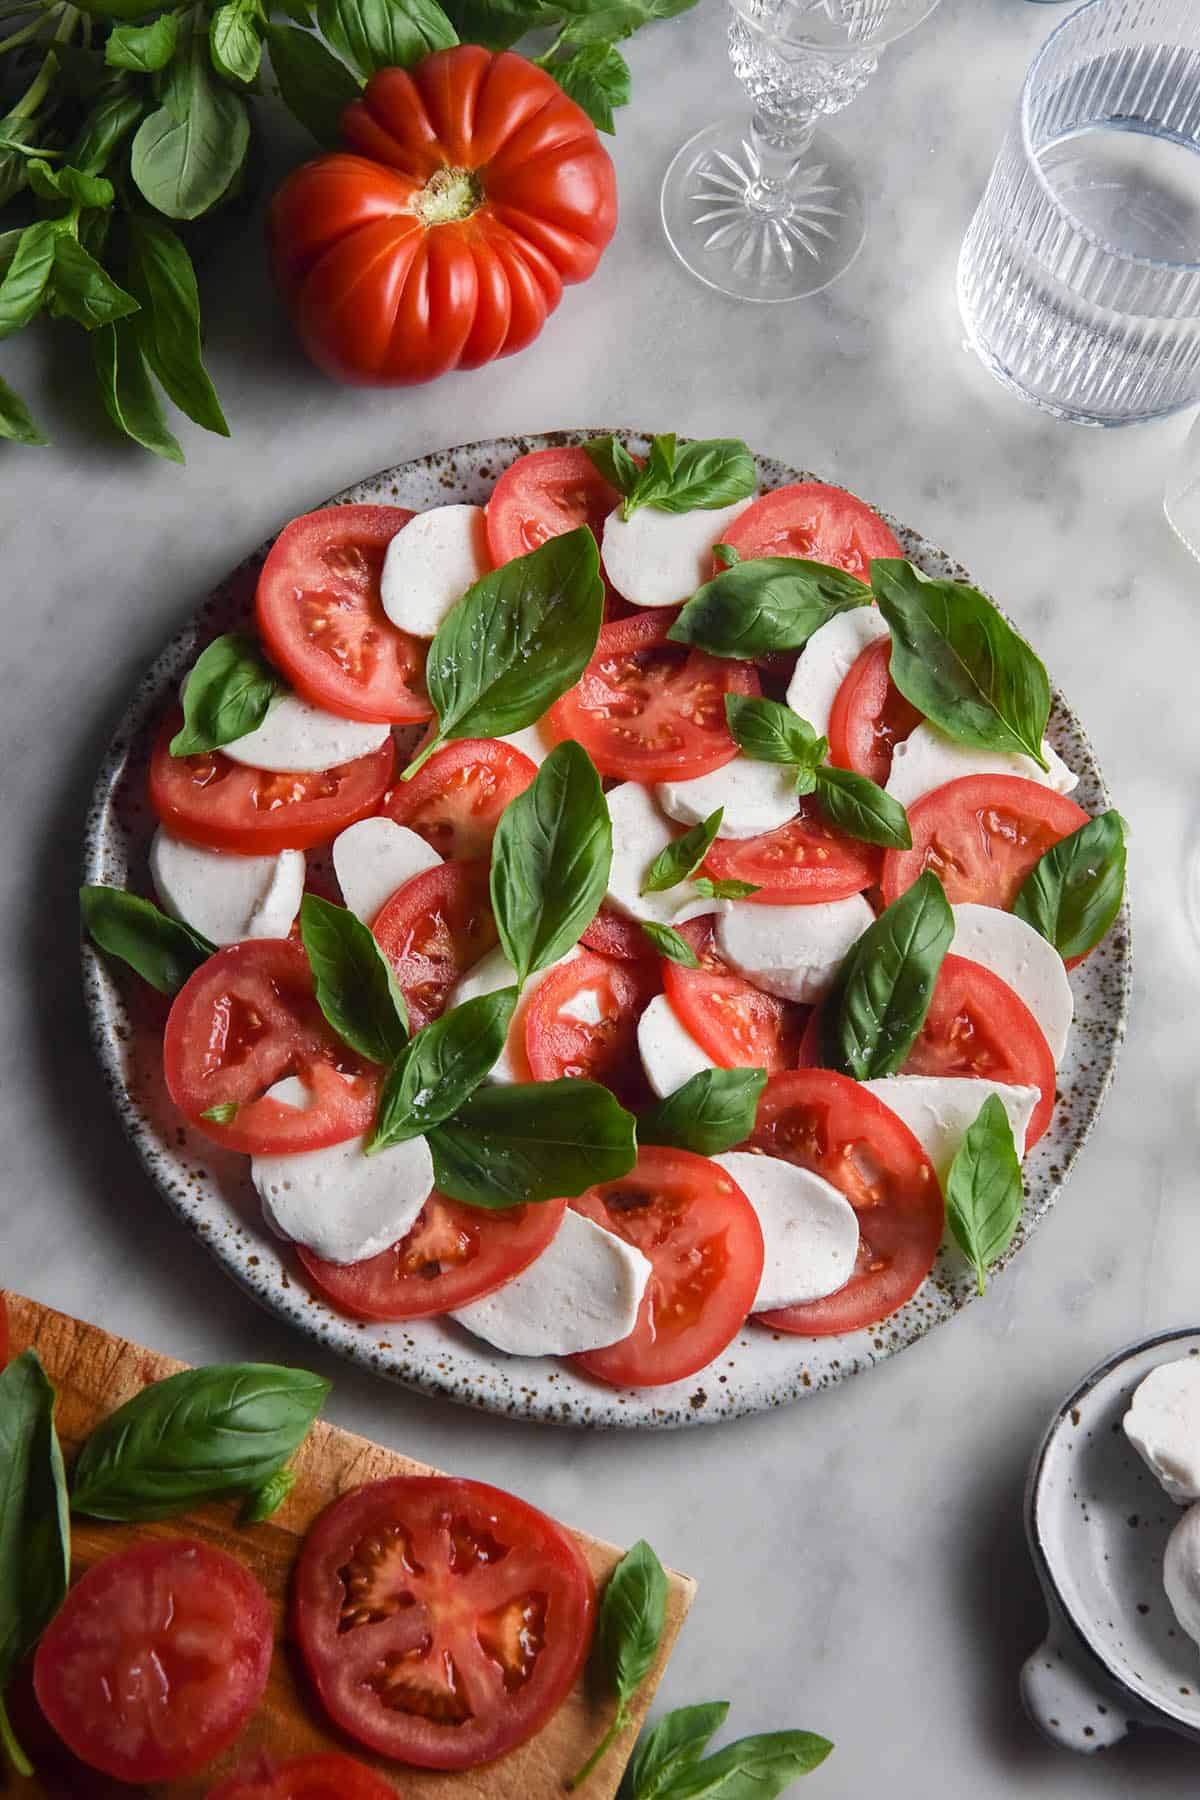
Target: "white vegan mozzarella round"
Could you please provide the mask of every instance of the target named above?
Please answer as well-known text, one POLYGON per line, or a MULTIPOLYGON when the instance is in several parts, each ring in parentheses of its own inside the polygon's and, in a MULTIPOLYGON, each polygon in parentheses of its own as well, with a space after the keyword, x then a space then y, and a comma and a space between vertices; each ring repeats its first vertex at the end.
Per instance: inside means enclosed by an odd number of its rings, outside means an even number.
POLYGON ((673 925, 700 912, 714 911, 714 902, 703 900, 689 879, 661 892, 640 893, 652 860, 680 834, 657 805, 651 790, 632 780, 614 788, 605 796, 612 825, 613 849, 607 896, 615 911, 635 920, 673 925))
POLYGON ((813 634, 801 651, 787 691, 786 699, 790 708, 811 725, 818 736, 827 736, 831 711, 838 689, 863 650, 878 639, 889 635, 889 629, 877 607, 868 604, 836 615, 813 634))
POLYGON ((1168 1538, 1163 1565, 1163 1584, 1167 1599, 1180 1626, 1191 1639, 1200 1645, 1200 1505, 1193 1505, 1178 1522, 1168 1538))
POLYGON ((1079 780, 1046 741, 1041 748, 1050 768, 1044 772, 1031 758, 1018 753, 984 750, 956 742, 926 719, 895 747, 886 792, 906 808, 934 789, 962 777, 983 774, 1018 776, 1048 787, 1060 794, 1070 793, 1079 780))
MULTIPOLYGON (((367 1156, 364 1150, 365 1138, 360 1135, 320 1150, 251 1158, 251 1175, 268 1224, 279 1236, 301 1243, 325 1260, 346 1265, 380 1254, 409 1232, 434 1186, 432 1157, 422 1136, 367 1156)), ((270 1094, 292 1104, 281 1083, 270 1094)))
POLYGON ((859 1241, 859 1226, 854 1210, 844 1195, 823 1177, 781 1159, 751 1152, 732 1151, 711 1158, 741 1189, 757 1214, 764 1238, 764 1269, 752 1311, 761 1312, 820 1299, 842 1288, 853 1274, 859 1241))
POLYGON ((303 894, 306 866, 303 852, 289 849, 272 856, 243 856, 196 846, 174 838, 159 826, 149 850, 149 866, 154 888, 165 911, 220 947, 250 938, 286 938, 295 920, 303 894))
POLYGON ((1037 1087, 1002 1084, 981 1078, 897 1075, 863 1081, 861 1085, 891 1109, 912 1132, 930 1160, 943 1188, 953 1159, 966 1132, 991 1094, 999 1096, 1010 1124, 1018 1157, 1023 1157, 1029 1123, 1041 1096, 1037 1087))
POLYGON ((386 901, 411 877, 438 865, 443 859, 420 835, 388 818, 376 817, 356 822, 339 833, 332 846, 333 867, 346 907, 369 927, 386 901))
POLYGON ((1057 1068, 1064 1057, 1073 1016, 1074 1000, 1062 957, 1054 947, 1023 919, 994 907, 964 902, 953 907, 955 934, 951 947, 954 953, 986 967, 1013 989, 1032 1014, 1045 1035, 1057 1068))
POLYGON ((672 513, 642 505, 629 520, 622 519, 620 506, 607 517, 602 532, 602 554, 605 571, 613 587, 633 604, 650 608, 676 605, 690 597, 712 574, 713 548, 733 521, 752 503, 753 495, 729 507, 713 510, 697 509, 684 513, 672 513))
POLYGON ((345 719, 311 704, 292 692, 273 700, 262 723, 256 729, 222 746, 222 753, 233 762, 271 772, 289 773, 320 772, 340 766, 379 749, 389 738, 391 726, 345 719))
POLYGON ((619 1343, 633 1331, 652 1267, 643 1253, 577 1213, 567 1209, 553 1241, 529 1267, 499 1289, 450 1315, 474 1334, 505 1353, 523 1356, 570 1355, 619 1343))
POLYGON ((1158 1365, 1138 1385, 1122 1421, 1125 1434, 1172 1500, 1185 1505, 1200 1500, 1200 1358, 1183 1357, 1158 1365))
POLYGON ((449 504, 419 513, 396 533, 387 547, 381 577, 381 599, 385 613, 396 626, 418 637, 432 638, 453 606, 491 567, 487 546, 485 509, 474 505, 449 504))
POLYGON ((836 901, 786 906, 762 906, 750 901, 728 901, 718 916, 716 926, 716 945, 722 956, 756 986, 777 997, 802 1003, 812 1003, 825 994, 850 948, 876 918, 871 906, 860 894, 836 901))
POLYGON ((724 808, 719 837, 738 839, 754 837, 786 825, 799 811, 799 799, 795 791, 795 769, 741 756, 719 769, 693 779, 659 784, 654 791, 660 807, 674 820, 689 826, 702 823, 719 807, 724 808))
POLYGON ((666 1098, 698 1073, 718 1067, 679 1020, 667 997, 661 994, 651 999, 639 1019, 637 1030, 638 1051, 648 1083, 657 1097, 666 1098))
MULTIPOLYGON (((578 948, 573 948, 548 968, 530 977, 523 989, 509 1028, 504 1049, 490 1073, 490 1080, 502 1083, 527 1082, 533 1079, 525 1052, 525 1030, 529 1004, 541 983, 552 970, 580 955, 578 948)), ((502 948, 497 947, 487 953, 467 972, 454 989, 451 1003, 457 1007, 464 1002, 515 984, 516 975, 502 948)))

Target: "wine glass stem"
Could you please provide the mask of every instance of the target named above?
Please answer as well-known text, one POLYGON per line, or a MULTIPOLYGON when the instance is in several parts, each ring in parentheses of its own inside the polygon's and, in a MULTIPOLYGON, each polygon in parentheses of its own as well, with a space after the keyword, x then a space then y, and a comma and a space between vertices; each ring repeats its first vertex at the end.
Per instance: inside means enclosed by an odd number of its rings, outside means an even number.
POLYGON ((772 211, 785 205, 791 177, 797 162, 813 139, 818 115, 814 112, 800 117, 793 116, 784 123, 770 118, 757 109, 752 118, 751 133, 758 164, 758 175, 747 196, 748 203, 757 210, 772 211))

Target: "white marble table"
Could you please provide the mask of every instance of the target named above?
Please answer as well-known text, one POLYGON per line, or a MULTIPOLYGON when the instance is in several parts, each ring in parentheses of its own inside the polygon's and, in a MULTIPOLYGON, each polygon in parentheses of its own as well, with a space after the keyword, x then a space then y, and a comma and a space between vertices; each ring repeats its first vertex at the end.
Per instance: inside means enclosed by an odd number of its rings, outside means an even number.
MULTIPOLYGON (((340 391, 306 368, 271 303, 254 221, 204 272, 210 360, 235 431, 229 444, 184 426, 185 470, 124 449, 89 415, 86 365, 68 333, 5 346, 2 368, 52 422, 54 449, 0 452, 0 572, 6 655, 0 771, 4 799, 1 1281, 190 1361, 306 1354, 202 1257, 150 1188, 116 1127, 86 1045, 78 988, 74 891, 80 827, 96 757, 141 667, 219 575, 282 521, 362 473, 448 441, 606 420, 746 437, 754 446, 853 485, 957 552, 1029 632, 1090 727, 1119 805, 1131 822, 1138 976, 1134 1020, 1114 1094, 1055 1216, 986 1300, 884 1368, 784 1412, 725 1428, 659 1437, 581 1436, 504 1423, 416 1397, 331 1362, 333 1418, 445 1467, 484 1475, 595 1531, 627 1541, 643 1533, 702 1588, 666 1689, 669 1704, 727 1695, 739 1732, 802 1724, 832 1736, 837 1754, 801 1791, 830 1800, 1038 1796, 1192 1796, 1200 1773, 1200 1751, 1151 1735, 1087 1762, 1043 1745, 1021 1714, 1016 1676, 1044 1621, 1019 1522, 1024 1466, 1049 1408, 1095 1359, 1147 1329, 1198 1321, 1200 1258, 1196 1033, 1200 956, 1184 907, 1200 730, 1195 699, 1200 573, 1166 530, 1158 501, 1183 422, 1109 435, 1056 426, 1000 392, 962 349, 952 285, 954 255, 1030 53, 1062 11, 1011 0, 952 0, 888 58, 866 98, 844 121, 870 167, 878 200, 872 238, 851 277, 820 299, 781 308, 741 308, 698 285, 671 259, 658 229, 658 180, 678 142, 738 95, 724 59, 721 6, 704 0, 693 16, 633 42, 636 101, 618 125, 621 231, 597 280, 569 296, 535 350, 514 361, 397 396, 340 391)), ((300 146, 280 127, 279 166, 300 146)))

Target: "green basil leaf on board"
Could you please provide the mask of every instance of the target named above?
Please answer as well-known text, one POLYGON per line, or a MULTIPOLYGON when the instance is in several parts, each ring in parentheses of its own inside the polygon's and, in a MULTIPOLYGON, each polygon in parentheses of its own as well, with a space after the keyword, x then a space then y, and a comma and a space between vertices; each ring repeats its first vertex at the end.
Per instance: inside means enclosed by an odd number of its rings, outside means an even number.
POLYGON ((125 318, 138 310, 138 303, 134 297, 121 288, 70 233, 64 232, 56 239, 51 291, 52 309, 58 313, 65 313, 90 332, 125 318))
POLYGON ((847 835, 868 843, 888 848, 907 849, 912 847, 911 832, 905 808, 870 779, 852 771, 821 764, 813 770, 816 797, 822 813, 830 824, 847 835))
POLYGON ((871 582, 880 610, 892 631, 891 678, 900 692, 928 719, 955 740, 974 747, 1027 755, 1045 770, 1042 744, 1050 706, 1050 686, 1044 665, 986 596, 966 584, 929 578, 902 559, 876 558, 871 563, 871 582))
POLYGON ((723 817, 723 807, 719 807, 703 821, 674 839, 658 853, 649 866, 640 890, 643 895, 669 890, 685 881, 699 868, 718 834, 723 817))
POLYGON ((565 1080, 478 1088, 453 1118, 427 1132, 438 1189, 463 1203, 494 1209, 579 1195, 594 1184, 622 1177, 636 1164, 635 1121, 607 1089, 588 1080, 565 1080))
POLYGON ((123 80, 102 92, 84 118, 70 151, 72 164, 85 172, 96 174, 106 166, 117 148, 139 122, 146 110, 142 92, 123 80))
POLYGON ((433 51, 454 46, 459 41, 453 26, 436 0, 317 0, 318 26, 334 51, 365 78, 387 66, 408 67, 433 51))
POLYGON ((160 107, 142 122, 132 142, 130 170, 135 184, 151 207, 173 219, 193 219, 209 209, 229 188, 242 165, 249 142, 249 119, 243 99, 216 77, 211 64, 206 10, 200 5, 183 18, 178 49, 167 70, 160 107))
POLYGON ((946 1217, 954 1238, 976 1271, 978 1294, 984 1294, 987 1268, 1009 1246, 1021 1216, 1023 1192, 1020 1162, 1008 1116, 998 1095, 991 1094, 964 1135, 950 1167, 945 1188, 946 1217))
POLYGON ((49 441, 35 421, 28 407, 20 396, 0 377, 0 438, 27 445, 46 445, 49 441))
POLYGON ((185 1512, 202 1501, 257 1491, 300 1448, 329 1391, 330 1383, 304 1370, 265 1364, 231 1364, 189 1369, 149 1385, 101 1422, 86 1442, 74 1468, 71 1491, 71 1510, 91 1517, 134 1522, 163 1519, 185 1512))
POLYGON ((598 129, 610 134, 614 132, 614 108, 629 104, 631 89, 631 77, 628 65, 613 43, 596 43, 581 47, 564 60, 551 63, 548 68, 562 88, 581 107, 598 129))
POLYGON ((722 879, 716 880, 702 876, 695 876, 692 883, 701 895, 707 898, 721 900, 734 900, 747 898, 761 890, 759 885, 736 879, 722 879))
POLYGON ((421 1135, 452 1117, 487 1077, 502 1052, 519 996, 517 987, 509 987, 475 997, 455 1007, 417 1033, 394 1062, 385 1081, 374 1127, 365 1146, 368 1155, 421 1135))
POLYGON ((111 67, 142 73, 149 73, 162 69, 170 60, 176 48, 179 22, 176 13, 166 12, 145 26, 119 25, 111 30, 105 44, 105 61, 111 67))
POLYGON ((668 925, 650 921, 641 921, 641 929, 658 954, 684 967, 695 969, 700 967, 699 959, 691 947, 678 931, 668 925))
POLYGON ((871 603, 871 588, 844 571, 815 562, 790 558, 754 558, 736 561, 699 588, 686 603, 667 634, 672 641, 694 644, 715 655, 747 660, 779 651, 799 650, 818 629, 840 613, 871 603))
POLYGON ((1094 818, 1044 853, 1023 883, 1011 909, 1056 947, 1066 961, 1084 956, 1102 940, 1114 922, 1123 900, 1126 868, 1125 822, 1118 812, 1110 810, 1094 818))
POLYGON ((600 474, 623 494, 629 494, 641 476, 641 466, 620 441, 612 435, 591 440, 583 446, 587 455, 600 474))
POLYGON ((593 1655, 619 1702, 613 1722, 585 1764, 566 1785, 575 1789, 585 1780, 629 1722, 629 1702, 656 1662, 665 1624, 668 1587, 666 1573, 650 1545, 641 1539, 619 1562, 606 1583, 599 1607, 593 1655))
POLYGON ((172 996, 217 948, 187 926, 166 916, 150 902, 116 887, 93 885, 80 888, 81 912, 84 926, 99 949, 124 961, 161 993, 172 996))
POLYGON ((827 739, 817 736, 813 727, 789 707, 776 701, 727 693, 725 697, 726 718, 731 734, 745 755, 752 759, 814 771, 828 750, 827 739))
POLYGON ((638 1142, 644 1145, 660 1145, 688 1150, 703 1156, 714 1156, 744 1143, 754 1128, 758 1102, 766 1083, 765 1069, 703 1069, 675 1091, 639 1116, 637 1126, 638 1142))
POLYGON ((258 75, 262 52, 257 0, 228 0, 213 13, 209 29, 209 48, 213 67, 223 78, 246 85, 252 83, 258 75))
POLYGON ((56 221, 41 220, 25 228, 0 285, 0 339, 24 327, 41 309, 54 267, 55 247, 60 231, 56 221))
POLYGON ((3 1689, 61 1605, 69 1582, 70 1531, 63 1460, 54 1421, 55 1392, 35 1351, 27 1349, 0 1374, 0 1745, 19 1774, 29 1777, 33 1772, 13 1734, 3 1702, 3 1689))
POLYGON ((618 1800, 657 1800, 668 1791, 672 1780, 684 1770, 698 1762, 711 1739, 724 1722, 729 1712, 729 1702, 717 1701, 680 1708, 666 1714, 641 1735, 619 1791, 618 1800))
POLYGON ((852 947, 843 962, 823 1011, 823 1047, 830 1066, 861 1081, 899 1072, 924 1024, 942 962, 954 934, 954 917, 939 880, 926 870, 910 888, 882 912, 852 947))
POLYGON ((311 967, 317 1000, 324 1017, 346 1044, 372 1062, 390 1066, 403 1053, 408 1041, 406 1006, 391 966, 368 928, 350 911, 308 892, 302 899, 300 910, 300 934, 311 967))
POLYGON ((168 428, 141 349, 138 334, 131 320, 123 319, 111 325, 102 326, 91 334, 93 363, 103 403, 113 424, 128 437, 154 453, 181 465, 185 459, 178 442, 168 428))
POLYGON ((251 732, 263 723, 272 700, 284 692, 284 685, 264 657, 257 639, 230 633, 213 640, 199 656, 188 677, 183 699, 184 726, 171 740, 170 755, 185 757, 214 750, 251 732))
POLYGON ((813 1771, 828 1757, 833 1747, 829 1740, 807 1731, 790 1731, 751 1736, 738 1741, 682 1771, 666 1787, 659 1790, 659 1800, 775 1800, 799 1778, 813 1771))
POLYGON ((135 317, 135 328, 145 360, 172 402, 198 425, 226 437, 230 432, 214 389, 202 362, 199 301, 192 259, 180 238, 163 220, 137 213, 126 218, 127 260, 126 279, 142 310, 135 317))
POLYGON ((238 1516, 238 1525, 246 1525, 264 1522, 273 1516, 283 1504, 295 1485, 297 1477, 291 1468, 280 1468, 267 1478, 259 1487, 248 1492, 238 1516))
POLYGON ((491 868, 491 899, 502 948, 512 964, 518 986, 571 950, 594 919, 605 893, 612 861, 612 828, 599 777, 584 748, 568 740, 550 751, 529 788, 514 798, 502 814, 493 841, 491 868))
POLYGON ((360 96, 362 84, 317 36, 296 26, 272 23, 267 27, 271 63, 284 103, 320 144, 330 149, 338 146, 340 117, 346 105, 360 96))

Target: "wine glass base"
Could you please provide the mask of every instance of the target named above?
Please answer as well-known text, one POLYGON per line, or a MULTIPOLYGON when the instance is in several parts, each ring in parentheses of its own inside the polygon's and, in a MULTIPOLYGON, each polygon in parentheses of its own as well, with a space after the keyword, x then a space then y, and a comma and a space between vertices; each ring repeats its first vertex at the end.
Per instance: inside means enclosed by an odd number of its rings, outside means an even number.
POLYGON ((791 169, 784 184, 765 195, 746 117, 718 121, 697 133, 678 152, 667 171, 661 192, 661 215, 667 239, 680 261, 701 281, 724 294, 760 303, 781 303, 817 294, 843 275, 855 260, 866 236, 867 202, 853 161, 830 134, 818 131, 791 169))

